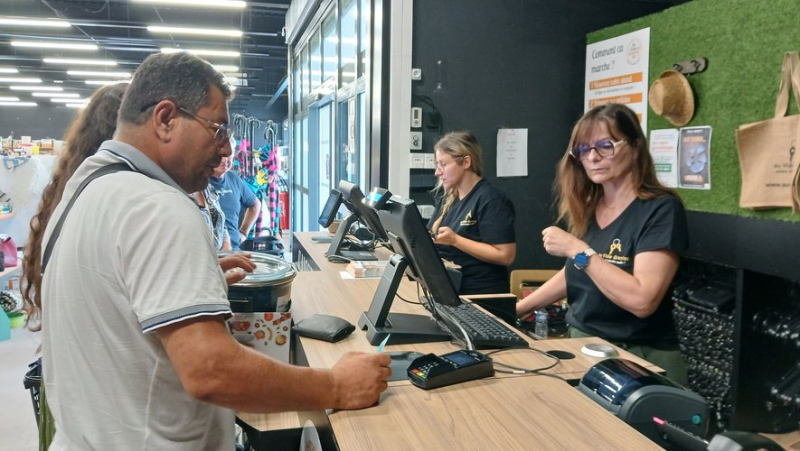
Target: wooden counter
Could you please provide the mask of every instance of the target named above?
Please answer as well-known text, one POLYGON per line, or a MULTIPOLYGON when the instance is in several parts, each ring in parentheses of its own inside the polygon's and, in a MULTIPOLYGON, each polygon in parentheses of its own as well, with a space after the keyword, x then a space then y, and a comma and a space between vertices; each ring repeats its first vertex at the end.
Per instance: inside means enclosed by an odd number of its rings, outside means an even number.
MULTIPOLYGON (((659 449, 651 441, 561 380, 541 375, 512 375, 497 373, 495 377, 426 392, 411 385, 407 379, 392 382, 377 406, 357 411, 318 412, 314 423, 320 429, 332 431, 339 448, 344 450, 407 449, 509 449, 530 448, 532 436, 537 438, 536 449, 659 449)), ((307 260, 307 267, 315 270, 299 272, 292 285, 292 314, 295 322, 315 313, 334 314, 356 325, 362 313, 368 308, 380 279, 343 279, 339 272, 345 270, 346 264, 328 262, 324 255, 329 243, 313 243, 310 238, 321 233, 296 233, 293 239, 293 252, 307 260)), ((376 352, 376 347, 368 343, 365 332, 358 329, 349 337, 335 344, 301 337, 296 342, 296 354, 311 367, 331 368, 346 351, 376 352)), ((518 332, 533 348, 541 351, 558 350, 571 352, 576 358, 561 361, 547 373, 576 383, 600 359, 581 354, 580 349, 587 342, 608 343, 597 338, 536 340, 518 332)), ((262 435, 263 444, 292 432, 298 437, 308 412, 291 412, 279 414, 239 414, 239 423, 251 434, 262 435)), ((554 359, 531 350, 509 350, 491 355, 495 361, 525 368, 538 368, 552 364, 554 359)), ((412 351, 441 354, 458 350, 456 346, 448 342, 388 345, 385 351, 412 351)), ((391 310, 396 313, 412 313, 430 316, 422 306, 403 302, 396 298, 391 310)), ((406 279, 399 285, 398 294, 408 300, 418 300, 417 285, 406 279)), ((620 356, 657 371, 659 368, 619 348, 620 356)), ((388 259, 391 253, 380 248, 376 253, 382 259, 388 259)))
POLYGON ((340 449, 391 450, 508 450, 525 449, 548 450, 648 450, 661 448, 578 391, 561 381, 543 376, 508 379, 487 379, 426 391, 411 386, 390 388, 382 397, 379 405, 366 410, 334 412, 328 416, 340 449))
MULTIPOLYGON (((311 272, 299 272, 292 285, 292 314, 295 322, 317 312, 341 317, 356 325, 362 313, 367 310, 379 283, 379 279, 343 279, 339 273, 345 270, 346 264, 329 262, 323 257, 328 244, 312 243, 311 238, 319 233, 295 233, 294 243, 302 246, 306 256, 314 259, 320 270, 311 272)), ((574 359, 561 361, 558 366, 549 371, 571 380, 580 379, 587 370, 602 359, 591 357, 580 352, 581 347, 588 342, 611 344, 598 338, 535 340, 521 332, 517 331, 532 347, 543 351, 556 350, 568 351, 575 355, 574 359)), ((331 368, 345 351, 375 352, 377 347, 369 344, 365 332, 357 329, 351 336, 337 343, 330 343, 307 338, 300 339, 310 367, 331 368)), ((492 357, 502 362, 527 368, 535 368, 550 365, 554 360, 540 354, 524 350, 505 351, 492 357)), ((441 354, 459 349, 449 342, 387 345, 385 351, 412 351, 441 354)), ((396 298, 392 305, 392 312, 417 314, 431 316, 423 307, 403 302, 396 298)), ((418 300, 417 286, 406 278, 400 285, 397 293, 407 300, 418 300)), ((659 367, 617 347, 620 357, 628 359, 654 371, 662 371, 659 367)), ((390 254, 385 249, 376 250, 378 256, 388 260, 390 254)), ((391 384, 407 385, 411 383, 405 380, 391 384)))

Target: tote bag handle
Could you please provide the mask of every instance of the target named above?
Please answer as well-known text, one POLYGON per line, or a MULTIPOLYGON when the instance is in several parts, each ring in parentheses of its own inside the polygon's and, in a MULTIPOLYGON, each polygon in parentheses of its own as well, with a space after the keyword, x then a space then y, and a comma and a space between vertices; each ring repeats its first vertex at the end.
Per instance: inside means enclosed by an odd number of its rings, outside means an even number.
POLYGON ((800 110, 800 58, 797 51, 785 52, 783 65, 781 73, 781 78, 779 92, 776 102, 774 118, 785 117, 788 110, 789 100, 789 92, 790 86, 793 91, 796 104, 800 110))

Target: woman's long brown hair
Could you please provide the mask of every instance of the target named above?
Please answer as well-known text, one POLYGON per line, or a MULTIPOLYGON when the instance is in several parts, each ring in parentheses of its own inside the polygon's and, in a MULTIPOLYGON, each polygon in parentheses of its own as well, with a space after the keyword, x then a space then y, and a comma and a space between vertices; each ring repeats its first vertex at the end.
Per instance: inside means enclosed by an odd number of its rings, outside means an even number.
MULTIPOLYGON (((51 181, 43 191, 42 199, 37 212, 30 221, 30 233, 23 255, 23 274, 22 295, 29 324, 31 319, 38 319, 41 312, 41 285, 42 281, 41 266, 42 239, 50 217, 61 199, 65 185, 83 161, 96 153, 103 141, 111 139, 116 129, 117 116, 122 97, 128 84, 117 84, 100 88, 92 96, 87 106, 81 110, 78 116, 69 126, 65 135, 66 144, 60 155, 51 181)), ((40 330, 40 321, 36 321, 30 326, 31 330, 40 330)))
POLYGON ((603 196, 603 188, 590 180, 581 162, 570 155, 570 150, 584 138, 598 122, 605 122, 614 140, 624 139, 631 146, 633 157, 631 170, 637 197, 644 200, 657 198, 666 195, 679 196, 675 191, 662 185, 657 179, 653 160, 649 152, 646 138, 636 115, 630 108, 620 104, 606 104, 596 107, 585 114, 574 126, 567 150, 558 165, 558 173, 554 186, 558 207, 558 221, 566 220, 569 232, 580 238, 586 233, 590 218, 594 216, 598 204, 603 196))

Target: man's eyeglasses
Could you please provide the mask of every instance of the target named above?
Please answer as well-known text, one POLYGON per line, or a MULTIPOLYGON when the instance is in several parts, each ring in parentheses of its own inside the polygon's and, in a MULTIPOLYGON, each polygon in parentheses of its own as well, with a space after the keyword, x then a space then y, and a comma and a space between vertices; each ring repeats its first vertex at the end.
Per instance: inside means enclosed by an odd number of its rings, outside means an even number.
POLYGON ((204 121, 209 124, 214 131, 214 135, 213 136, 218 146, 222 146, 228 142, 233 133, 232 128, 227 124, 220 124, 190 112, 182 107, 178 106, 178 110, 199 122, 204 121))
POLYGON ((619 146, 627 140, 623 139, 615 142, 607 138, 599 140, 592 146, 585 144, 579 144, 574 146, 570 151, 570 155, 577 160, 583 160, 587 158, 593 148, 600 157, 610 157, 614 154, 618 146, 619 146))

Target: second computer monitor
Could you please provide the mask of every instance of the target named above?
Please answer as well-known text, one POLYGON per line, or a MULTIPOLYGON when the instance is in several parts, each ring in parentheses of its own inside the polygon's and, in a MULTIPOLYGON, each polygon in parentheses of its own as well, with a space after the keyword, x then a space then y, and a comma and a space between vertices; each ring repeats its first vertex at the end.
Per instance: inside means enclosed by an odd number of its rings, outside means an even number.
POLYGON ((343 202, 343 195, 337 190, 333 189, 322 211, 318 220, 319 225, 324 228, 328 228, 334 221, 339 209, 343 202))
POLYGON ((389 240, 387 235, 375 209, 372 208, 365 204, 365 197, 362 191, 358 185, 341 179, 339 185, 339 189, 343 196, 360 220, 362 220, 374 235, 376 239, 385 242, 389 240))
POLYGON ((422 284, 425 289, 435 302, 448 305, 458 305, 460 302, 458 294, 434 245, 433 241, 413 200, 393 196, 378 213, 381 223, 388 233, 389 240, 392 244, 394 251, 403 255, 408 265, 409 275, 422 284))

